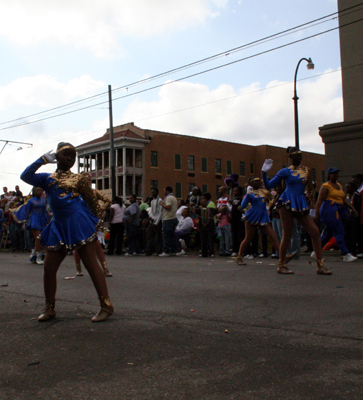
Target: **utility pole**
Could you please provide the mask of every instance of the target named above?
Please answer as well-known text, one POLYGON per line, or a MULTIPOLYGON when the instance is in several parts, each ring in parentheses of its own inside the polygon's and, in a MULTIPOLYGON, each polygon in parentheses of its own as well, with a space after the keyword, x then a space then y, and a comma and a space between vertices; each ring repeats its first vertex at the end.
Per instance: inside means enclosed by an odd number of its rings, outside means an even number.
POLYGON ((109 127, 110 133, 110 162, 111 176, 111 180, 112 200, 116 195, 116 186, 115 165, 115 160, 114 139, 113 126, 112 105, 112 96, 111 85, 108 85, 109 101, 109 113, 110 129, 109 127))

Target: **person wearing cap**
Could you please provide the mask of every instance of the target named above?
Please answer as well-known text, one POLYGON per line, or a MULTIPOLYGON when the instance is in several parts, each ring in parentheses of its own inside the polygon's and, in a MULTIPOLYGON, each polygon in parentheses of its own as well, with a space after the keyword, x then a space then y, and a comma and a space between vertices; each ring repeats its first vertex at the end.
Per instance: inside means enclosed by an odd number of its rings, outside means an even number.
POLYGON ((103 210, 98 203, 96 195, 84 176, 70 172, 76 160, 76 148, 69 143, 62 142, 58 144, 56 153, 49 151, 25 169, 21 176, 23 181, 34 186, 42 188, 46 193, 53 215, 53 219, 41 233, 38 237, 46 251, 46 256, 44 262, 44 275, 45 309, 38 318, 39 322, 49 321, 56 317, 55 306, 55 298, 57 286, 57 272, 62 262, 65 258, 69 250, 77 249, 80 256, 91 278, 99 297, 101 307, 98 313, 92 318, 91 322, 101 322, 107 319, 114 311, 108 293, 107 285, 104 273, 98 264, 95 245, 96 231, 100 223, 100 218, 103 210), (39 168, 48 163, 57 163, 57 170, 53 173, 35 173, 39 168))
MULTIPOLYGON (((240 265, 246 265, 245 261, 243 260, 243 256, 254 236, 258 228, 268 236, 269 236, 276 251, 278 251, 280 244, 277 235, 272 228, 269 216, 267 210, 267 206, 272 198, 271 193, 267 190, 261 188, 261 179, 253 176, 249 180, 250 186, 247 187, 247 193, 241 204, 241 209, 246 209, 249 203, 251 206, 248 210, 245 215, 246 234, 244 239, 241 244, 236 262, 240 265)), ((286 264, 294 257, 295 253, 286 257, 286 264)), ((277 273, 286 273, 285 270, 278 269, 277 273)))
POLYGON ((287 151, 292 164, 291 166, 280 170, 273 179, 269 180, 267 174, 271 169, 274 161, 270 159, 266 159, 262 167, 262 174, 264 185, 267 189, 271 189, 284 180, 286 184, 286 188, 277 201, 278 206, 283 229, 283 238, 280 245, 279 258, 279 269, 287 273, 293 273, 286 266, 286 256, 293 230, 294 218, 302 225, 311 236, 317 260, 317 274, 322 275, 330 275, 333 273, 324 266, 324 261, 322 257, 322 250, 319 230, 309 213, 309 208, 305 195, 306 191, 313 206, 315 203, 311 169, 306 166, 301 165, 302 157, 302 152, 296 147, 288 147, 287 151))
POLYGON ((328 181, 321 186, 318 199, 315 207, 316 213, 315 217, 317 221, 321 220, 324 224, 325 228, 321 236, 322 247, 334 236, 336 242, 342 253, 344 262, 351 262, 356 260, 358 258, 350 254, 344 240, 344 228, 342 218, 345 213, 347 207, 353 211, 357 215, 359 214, 352 204, 347 200, 342 186, 338 181, 340 170, 333 167, 330 167, 327 172, 328 177, 328 181))
POLYGON ((228 188, 229 188, 230 193, 230 197, 232 197, 233 191, 234 188, 240 185, 238 183, 238 177, 240 177, 236 174, 231 174, 229 178, 228 176, 224 181, 224 185, 228 188))

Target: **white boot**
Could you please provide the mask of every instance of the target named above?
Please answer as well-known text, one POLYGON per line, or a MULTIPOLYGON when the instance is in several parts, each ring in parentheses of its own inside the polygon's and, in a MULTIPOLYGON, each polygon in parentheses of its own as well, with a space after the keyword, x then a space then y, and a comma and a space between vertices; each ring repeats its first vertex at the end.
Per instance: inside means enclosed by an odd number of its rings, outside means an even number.
POLYGON ((347 253, 347 254, 343 256, 343 262, 352 262, 358 259, 356 258, 358 257, 356 257, 349 253, 347 253))
POLYGON ((35 249, 32 249, 31 252, 31 254, 29 258, 29 261, 35 264, 36 262, 36 254, 35 249))
POLYGON ((36 264, 40 265, 44 264, 43 260, 42 259, 42 253, 40 252, 36 252, 36 264))

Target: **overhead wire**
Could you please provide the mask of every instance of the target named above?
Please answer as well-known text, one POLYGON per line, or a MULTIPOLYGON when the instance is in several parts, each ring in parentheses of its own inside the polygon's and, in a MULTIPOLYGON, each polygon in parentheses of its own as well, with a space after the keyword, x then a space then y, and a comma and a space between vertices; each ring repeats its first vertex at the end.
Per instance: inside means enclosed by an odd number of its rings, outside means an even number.
MULTIPOLYGON (((274 39, 272 38, 282 37, 288 34, 294 33, 294 31, 309 28, 316 25, 316 22, 323 23, 328 21, 322 21, 339 13, 335 12, 324 16, 282 31, 251 42, 222 52, 191 63, 186 64, 180 67, 169 70, 144 79, 133 82, 114 89, 111 92, 115 92, 141 84, 160 78, 175 72, 213 60, 256 45, 274 39)), ((103 92, 98 94, 91 96, 72 102, 46 110, 0 123, 2 125, 24 119, 58 110, 66 107, 73 106, 82 102, 89 101, 102 96, 107 95, 108 92, 103 92)), ((353 9, 359 5, 355 5, 341 11, 342 12, 353 9)))
MULTIPOLYGON (((179 78, 169 82, 165 82, 161 84, 157 85, 132 93, 127 94, 113 99, 112 101, 115 101, 129 97, 165 86, 187 79, 197 76, 219 69, 265 54, 269 53, 276 50, 301 42, 321 35, 332 31, 338 29, 338 26, 325 31, 285 44, 276 47, 236 60, 202 71, 179 78)), ((73 113, 95 107, 104 104, 108 103, 108 100, 99 103, 69 111, 53 116, 46 117, 32 121, 30 121, 7 127, 3 128, 0 128, 0 132, 1 131, 31 124, 73 113)))
MULTIPOLYGON (((272 40, 273 38, 282 37, 304 27, 303 29, 311 28, 307 25, 324 23, 321 21, 339 13, 341 14, 348 11, 352 13, 356 7, 363 5, 363 3, 358 4, 345 9, 308 22, 286 30, 249 43, 197 61, 135 82, 112 90, 113 93, 134 86, 163 77, 169 74, 219 58, 252 46, 272 40)), ((113 99, 115 101, 142 93, 170 84, 206 73, 252 58, 304 41, 330 32, 340 28, 338 26, 316 34, 279 46, 227 63, 177 79, 135 92, 124 95, 113 99)), ((108 103, 108 100, 87 106, 79 108, 55 115, 21 123, 0 129, 5 130, 35 123, 69 114, 91 108, 108 103)), ((103 91, 102 93, 86 98, 47 110, 12 120, 0 123, 2 125, 39 115, 46 113, 53 112, 62 108, 73 106, 82 102, 89 101, 108 93, 103 91)), ((362 19, 357 20, 340 26, 341 27, 347 26, 361 21, 362 19)))

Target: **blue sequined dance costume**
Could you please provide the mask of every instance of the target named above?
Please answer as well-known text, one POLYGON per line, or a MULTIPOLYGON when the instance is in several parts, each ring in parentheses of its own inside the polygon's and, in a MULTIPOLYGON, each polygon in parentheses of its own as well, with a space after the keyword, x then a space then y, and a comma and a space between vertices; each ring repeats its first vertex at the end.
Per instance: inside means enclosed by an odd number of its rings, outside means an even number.
POLYGON ((21 206, 17 209, 15 211, 11 211, 14 218, 16 222, 21 223, 28 221, 26 228, 29 230, 33 229, 42 231, 46 227, 49 222, 49 216, 47 210, 47 205, 46 200, 40 197, 34 197, 29 199, 27 203, 21 206))
POLYGON ((45 163, 42 157, 25 169, 20 178, 25 182, 31 185, 42 188, 46 192, 48 201, 53 214, 53 219, 41 233, 39 237, 44 247, 48 250, 57 250, 61 248, 70 249, 75 249, 91 241, 96 240, 96 231, 100 221, 98 217, 100 210, 95 194, 83 176, 75 174, 70 171, 57 171, 53 174, 47 173, 34 173, 45 163))
POLYGON ((251 204, 251 208, 245 213, 244 219, 250 223, 254 225, 264 226, 270 223, 270 219, 267 211, 266 204, 269 201, 268 198, 270 196, 270 192, 262 189, 258 189, 251 194, 247 194, 244 198, 241 204, 241 208, 244 209, 248 206, 249 202, 251 204))
POLYGON ((308 185, 309 195, 312 190, 311 183, 311 172, 309 168, 305 166, 301 166, 296 167, 292 165, 292 166, 280 170, 273 179, 269 181, 265 172, 262 173, 264 185, 267 189, 272 189, 284 179, 286 183, 286 188, 280 197, 277 203, 278 207, 284 206, 291 211, 303 214, 309 214, 309 209, 305 194, 306 188, 308 185))

